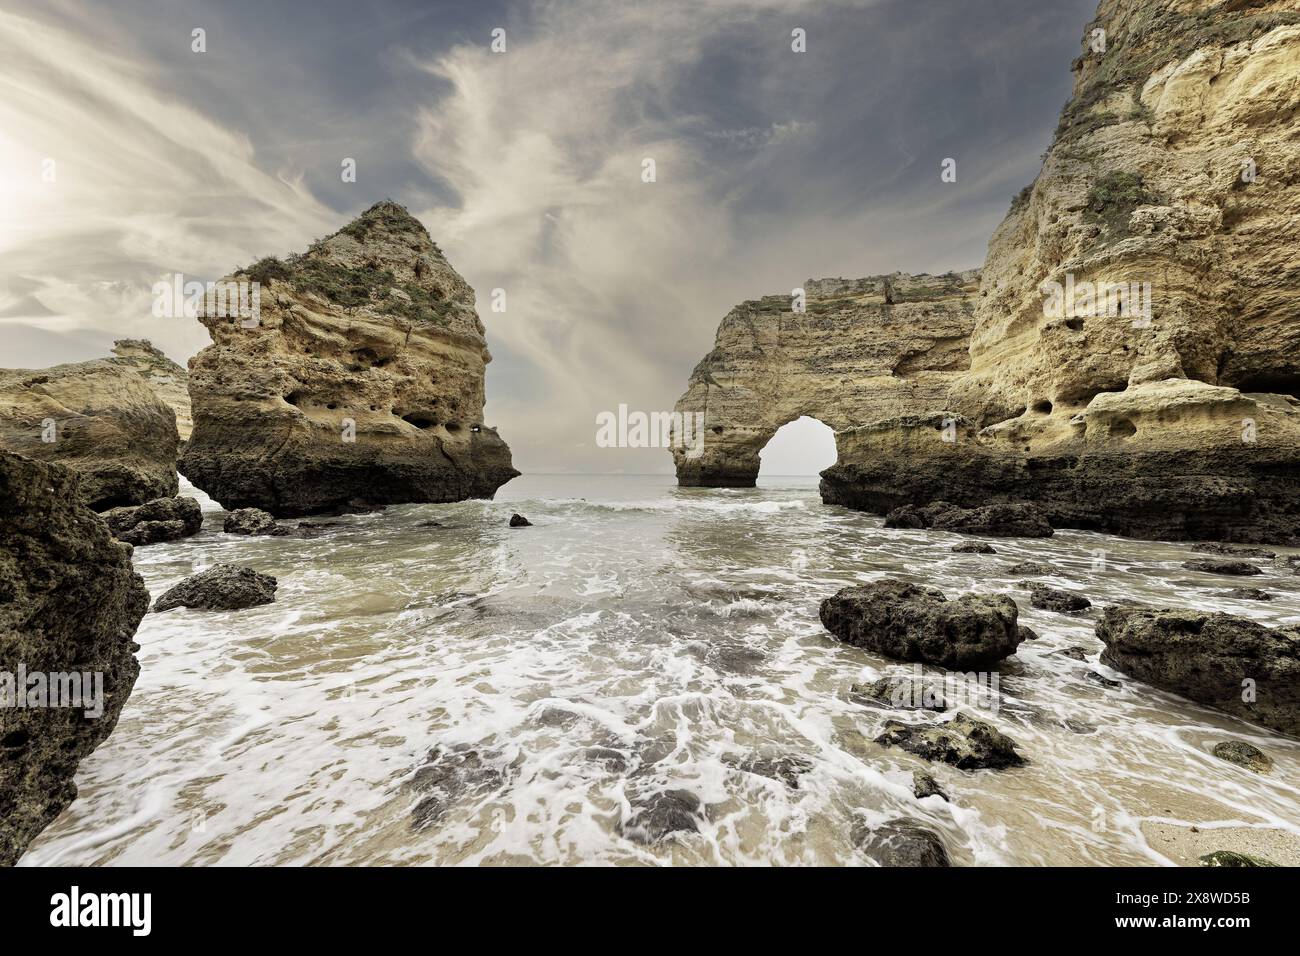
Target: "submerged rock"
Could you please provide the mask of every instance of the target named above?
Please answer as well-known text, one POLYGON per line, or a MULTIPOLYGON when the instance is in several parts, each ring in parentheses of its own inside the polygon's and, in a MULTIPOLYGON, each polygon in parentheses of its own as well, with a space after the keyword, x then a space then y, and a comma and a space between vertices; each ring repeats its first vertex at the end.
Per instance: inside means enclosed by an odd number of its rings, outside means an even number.
POLYGON ((873 704, 896 709, 944 712, 947 708, 942 692, 936 693, 935 683, 907 676, 895 677, 883 677, 868 685, 852 684, 850 690, 850 697, 855 703, 873 704))
POLYGON ((931 774, 922 770, 914 770, 912 775, 913 783, 913 792, 917 799, 924 799, 931 796, 937 796, 949 803, 949 798, 931 774))
POLYGON ((993 546, 982 542, 967 542, 952 546, 951 550, 953 553, 974 554, 996 554, 997 552, 993 546))
POLYGON ((1059 656, 1068 657, 1079 662, 1083 662, 1087 660, 1088 653, 1086 649, 1077 645, 1073 645, 1053 652, 1052 653, 1059 656))
POLYGON ((1265 590, 1258 588, 1234 588, 1223 592, 1224 596, 1237 599, 1263 601, 1270 601, 1274 598, 1271 593, 1265 590))
POLYGON ((751 754, 740 758, 729 756, 723 759, 724 763, 739 771, 765 777, 783 783, 792 789, 799 789, 799 777, 813 770, 813 763, 805 758, 794 754, 769 755, 751 754))
POLYGON ((875 828, 869 828, 863 825, 856 826, 852 835, 853 842, 871 858, 884 867, 950 867, 951 863, 942 839, 930 829, 907 819, 896 819, 875 828))
POLYGON ((701 813, 701 800, 691 791, 677 789, 655 791, 632 801, 632 813, 620 826, 620 831, 623 836, 635 842, 652 845, 668 840, 678 834, 698 832, 701 813))
POLYGON ((1212 751, 1213 755, 1219 758, 1239 765, 1257 773, 1269 773, 1273 766, 1273 761, 1268 755, 1255 746, 1243 741, 1232 740, 1216 744, 1212 751))
POLYGON ((1096 627, 1096 634, 1106 645, 1101 662, 1142 681, 1291 735, 1300 734, 1300 632, 1292 629, 1272 629, 1245 618, 1222 613, 1121 607, 1108 607, 1096 627))
POLYGON ((113 540, 106 522, 83 505, 79 476, 68 469, 0 451, 0 672, 12 676, 12 687, 0 690, 0 705, 6 693, 30 695, 30 675, 78 675, 83 706, 0 707, 0 867, 15 864, 30 842, 77 797, 75 776, 79 763, 110 735, 140 671, 133 637, 150 599, 140 576, 132 568, 130 546, 113 540), (29 675, 20 686, 17 676, 20 670, 29 675))
POLYGON ((523 527, 532 526, 532 523, 525 517, 515 512, 511 517, 509 523, 509 527, 523 527))
POLYGON ((947 722, 927 724, 907 724, 892 720, 886 722, 883 733, 874 740, 884 746, 895 746, 928 760, 943 762, 964 770, 997 769, 1022 766, 1025 761, 1017 751, 1015 742, 986 722, 959 713, 947 722))
POLYGON ((1259 566, 1245 561, 1231 560, 1202 559, 1200 560, 1190 560, 1183 563, 1183 568, 1190 570, 1208 573, 1232 576, 1251 576, 1263 574, 1263 570, 1259 566))
POLYGON ((368 505, 487 498, 516 474, 507 445, 483 421, 485 365, 491 360, 471 287, 456 273, 421 224, 400 205, 387 201, 374 205, 346 227, 287 260, 265 259, 234 274, 227 281, 261 284, 258 317, 201 316, 214 342, 191 360, 190 377, 194 429, 179 466, 184 475, 228 509, 258 507, 280 517, 337 512, 358 498, 368 505))
POLYGON ((219 564, 191 576, 166 591, 155 603, 152 610, 156 613, 180 607, 203 610, 239 610, 274 603, 277 581, 273 576, 260 573, 250 568, 224 564, 219 564))
POLYGON ((819 615, 825 628, 842 641, 905 661, 917 661, 955 669, 965 669, 996 662, 1014 653, 1022 639, 1017 621, 1018 611, 1014 601, 1003 595, 966 595, 949 602, 940 591, 890 578, 865 585, 848 587, 822 602, 819 615))
POLYGON ((103 516, 113 534, 118 540, 137 546, 175 540, 194 535, 200 530, 202 523, 202 512, 196 499, 179 497, 154 499, 142 505, 119 507, 103 512, 103 516))
POLYGON ((965 508, 943 501, 937 501, 923 506, 905 505, 891 511, 885 518, 885 528, 917 528, 1006 537, 1051 537, 1054 532, 1044 513, 1033 503, 1003 503, 971 508, 965 508))
POLYGON ((1031 560, 1027 560, 1009 566, 1004 570, 1007 575, 1017 576, 1048 575, 1054 573, 1054 569, 1049 565, 1031 560))
POLYGON ((1095 671, 1090 670, 1085 675, 1086 679, 1103 687, 1113 689, 1121 687, 1122 682, 1107 678, 1095 671))
POLYGON ((32 458, 68 466, 82 476, 79 489, 83 502, 98 511, 176 496, 178 489, 176 466, 179 442, 174 413, 157 396, 143 377, 126 365, 110 358, 37 370, 0 369, 0 448, 32 458))
POLYGON ((321 536, 336 528, 345 527, 342 522, 322 522, 302 521, 297 523, 295 535, 302 538, 313 538, 321 536))
POLYGON ((1031 591, 1031 606, 1037 609, 1053 611, 1063 613, 1072 613, 1088 609, 1092 606, 1091 601, 1085 597, 1066 591, 1051 588, 1039 583, 1026 583, 1022 585, 1031 591))
POLYGON ((256 536, 283 536, 289 534, 288 529, 279 526, 272 515, 260 509, 251 507, 236 509, 227 514, 223 523, 223 529, 225 533, 256 536))
POLYGON ((441 822, 450 806, 460 800, 501 788, 508 781, 505 773, 490 763, 476 750, 462 747, 452 748, 438 746, 431 749, 426 757, 426 763, 418 769, 407 785, 409 789, 422 796, 411 811, 410 826, 413 831, 419 831, 441 822))

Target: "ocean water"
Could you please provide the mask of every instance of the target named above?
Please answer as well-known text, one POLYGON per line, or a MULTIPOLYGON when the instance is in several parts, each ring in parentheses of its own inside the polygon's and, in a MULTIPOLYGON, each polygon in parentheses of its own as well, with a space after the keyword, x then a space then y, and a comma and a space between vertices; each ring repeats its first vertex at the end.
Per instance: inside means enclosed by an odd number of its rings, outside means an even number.
POLYGON ((80 798, 30 848, 23 865, 472 864, 871 864, 852 839, 853 829, 905 817, 940 833, 956 865, 1116 865, 1172 862, 1147 840, 1143 825, 1269 828, 1300 836, 1300 743, 1132 681, 1098 664, 1093 625, 1101 607, 1122 600, 1233 612, 1273 625, 1300 622, 1296 577, 1223 578, 1182 570, 1188 547, 1066 531, 1046 540, 994 540, 998 555, 953 555, 959 535, 882 528, 881 518, 821 504, 814 479, 766 479, 750 490, 678 489, 668 477, 524 476, 505 486, 496 501, 404 506, 343 519, 318 538, 250 538, 222 534, 220 509, 203 495, 205 530, 190 540, 136 549, 136 565, 154 595, 213 561, 246 564, 279 578, 276 604, 237 612, 170 611, 146 616, 139 630, 141 675, 112 738, 80 766, 80 798), (919 717, 853 702, 849 686, 910 668, 833 640, 818 622, 818 602, 845 585, 898 576, 957 593, 1010 593, 1040 636, 1000 668, 1000 710, 980 714, 1016 740, 1029 765, 1011 771, 966 773, 872 743, 886 719, 919 717), (629 823, 639 806, 664 791, 687 791, 700 801, 694 831, 654 844, 629 823), (1077 616, 1034 610, 1009 565, 1027 558, 1050 563, 1056 573, 1038 580, 1088 595, 1096 609, 1077 616), (1253 742, 1277 762, 1272 775, 1257 775, 1211 756, 1213 743, 1231 738, 1253 742), (753 757, 798 759, 797 786, 737 767, 753 757), (952 801, 912 797, 911 771, 929 768, 952 801), (1275 592, 1270 603, 1227 599, 1225 589, 1246 585, 1275 592), (1053 653, 1073 644, 1087 650, 1087 664, 1053 653), (1087 679, 1089 669, 1123 683, 1113 690, 1087 679), (511 512, 525 513, 534 527, 509 529, 511 512))

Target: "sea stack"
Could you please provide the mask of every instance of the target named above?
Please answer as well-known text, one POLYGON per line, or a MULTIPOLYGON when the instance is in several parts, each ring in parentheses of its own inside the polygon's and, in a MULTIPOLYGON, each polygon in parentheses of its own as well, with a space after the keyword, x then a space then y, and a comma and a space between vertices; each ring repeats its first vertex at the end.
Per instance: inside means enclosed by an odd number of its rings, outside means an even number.
POLYGON ((113 730, 139 672, 134 635, 150 598, 139 575, 132 570, 130 546, 114 540, 105 521, 80 503, 82 476, 67 468, 0 451, 0 865, 13 865, 29 843, 78 796, 74 776, 78 766, 113 730))
POLYGON ((213 342, 190 361, 190 388, 194 425, 179 471, 228 509, 255 507, 280 517, 344 510, 358 503, 442 502, 489 497, 515 475, 508 446, 483 421, 485 365, 490 361, 483 325, 476 312, 474 291, 446 260, 421 223, 398 204, 384 200, 337 232, 286 260, 264 259, 222 281, 248 283, 257 290, 257 316, 203 314, 213 342))

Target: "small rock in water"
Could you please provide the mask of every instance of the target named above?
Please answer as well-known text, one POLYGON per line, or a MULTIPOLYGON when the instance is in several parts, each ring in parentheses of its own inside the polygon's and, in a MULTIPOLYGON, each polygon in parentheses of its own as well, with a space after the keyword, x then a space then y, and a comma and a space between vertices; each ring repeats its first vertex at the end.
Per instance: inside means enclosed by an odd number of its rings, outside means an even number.
POLYGON ((416 524, 416 527, 421 528, 439 528, 444 526, 439 521, 433 520, 426 520, 416 524))
POLYGON ((930 724, 907 724, 892 720, 886 722, 883 733, 874 740, 884 746, 895 746, 928 760, 944 762, 963 770, 998 769, 1021 766, 1025 761, 1016 750, 1016 742, 987 723, 960 713, 947 722, 930 724))
POLYGON ((936 693, 936 684, 905 677, 883 677, 868 685, 852 684, 850 690, 850 698, 856 703, 868 705, 875 704, 897 709, 942 712, 947 709, 942 693, 936 693))
POLYGON ((1275 551, 1254 547, 1245 547, 1215 542, 1193 544, 1191 550, 1195 552, 1242 556, 1269 559, 1274 559, 1276 555, 1275 551))
POLYGON ((202 524, 202 514, 197 501, 191 498, 177 496, 150 500, 143 505, 116 507, 100 514, 107 523, 116 540, 139 546, 180 539, 198 533, 202 524))
POLYGON ((952 553, 975 554, 996 554, 997 552, 993 546, 982 542, 968 542, 955 545, 951 548, 952 553))
POLYGON ((699 831, 700 800, 693 792, 676 789, 659 791, 637 800, 632 801, 633 811, 629 819, 620 825, 620 832, 627 838, 642 844, 653 845, 668 839, 679 833, 693 833, 699 831))
POLYGON ((841 641, 904 661, 929 663, 948 668, 963 669, 996 663, 1014 653, 1021 640, 1016 602, 1003 595, 965 595, 949 602, 939 590, 887 578, 864 585, 846 587, 820 604, 820 619, 828 631, 841 641))
POLYGON ((1244 741, 1230 740, 1216 745, 1212 750, 1213 755, 1221 759, 1232 762, 1257 773, 1270 773, 1274 763, 1268 755, 1256 747, 1244 741))
POLYGON ((258 508, 249 507, 235 510, 226 515, 223 525, 223 532, 234 534, 264 536, 283 536, 288 534, 288 530, 279 526, 272 515, 258 508))
POLYGON ((1259 575, 1264 572, 1259 566, 1245 561, 1231 560, 1199 559, 1201 560, 1190 560, 1183 563, 1182 567, 1189 570, 1215 574, 1237 576, 1246 576, 1259 575))
POLYGON ((1026 560, 1007 567, 1004 572, 1009 575, 1018 576, 1043 575, 1053 574, 1054 570, 1051 566, 1043 563, 1030 560, 1026 560))
POLYGON ((511 517, 509 523, 509 527, 520 527, 531 526, 532 524, 527 518, 515 512, 511 517))
POLYGON ((1020 624, 1019 629, 1019 634, 1022 641, 1030 640, 1030 641, 1039 639, 1038 633, 1026 626, 1020 624))
POLYGON ((225 564, 218 564, 185 579, 165 592, 155 603, 152 610, 159 612, 182 606, 202 610, 239 610, 274 603, 277 586, 276 578, 249 568, 225 564))
POLYGON ((854 843, 870 857, 882 865, 888 867, 950 867, 951 863, 942 839, 934 832, 910 820, 899 819, 888 822, 874 829, 859 825, 855 827, 851 837, 854 843))
POLYGON ((948 803, 949 798, 931 774, 922 770, 913 770, 913 793, 919 800, 932 796, 938 796, 948 803))
POLYGON ((1122 683, 1105 677, 1097 672, 1089 670, 1086 676, 1087 679, 1101 686, 1108 688, 1118 688, 1122 686, 1122 683))
POLYGON ((788 754, 769 756, 757 754, 738 758, 733 756, 723 757, 723 763, 739 771, 764 777, 781 782, 792 789, 798 789, 800 776, 809 772, 814 768, 812 762, 798 755, 788 754))
POLYGON ((1051 652, 1059 656, 1064 656, 1080 662, 1086 661, 1087 657, 1087 652, 1085 648, 1077 645, 1073 645, 1053 652, 1051 652))
POLYGON ((1258 588, 1235 588, 1223 592, 1224 596, 1238 599, 1262 601, 1270 601, 1274 598, 1271 593, 1265 590, 1258 588))
POLYGON ((499 788, 507 781, 503 772, 487 762, 478 751, 464 748, 452 749, 436 746, 426 756, 426 764, 418 769, 408 785, 409 789, 425 795, 412 809, 410 828, 416 831, 426 828, 440 821, 452 803, 465 796, 499 788))
POLYGON ((1239 852, 1219 850, 1199 857, 1202 866, 1217 867, 1277 867, 1277 864, 1262 858, 1239 852))
POLYGON ((1063 613, 1072 613, 1088 609, 1092 606, 1091 601, 1085 597, 1070 592, 1051 588, 1036 582, 1027 582, 1022 585, 1031 591, 1031 606, 1037 609, 1053 611, 1063 613))

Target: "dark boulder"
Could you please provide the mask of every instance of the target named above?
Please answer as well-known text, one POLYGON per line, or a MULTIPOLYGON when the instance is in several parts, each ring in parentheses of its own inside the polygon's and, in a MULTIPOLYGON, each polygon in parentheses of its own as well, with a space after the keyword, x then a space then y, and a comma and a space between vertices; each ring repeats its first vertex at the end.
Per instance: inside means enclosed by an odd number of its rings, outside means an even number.
POLYGON ((1274 598, 1271 593, 1265 590, 1258 588, 1235 588, 1223 592, 1224 596, 1237 599, 1263 601, 1270 601, 1274 598))
POLYGON ((238 610, 274 603, 277 586, 276 578, 256 571, 251 568, 224 564, 219 564, 191 576, 166 591, 154 604, 153 611, 160 612, 183 606, 189 608, 203 610, 238 610))
POLYGON ((950 550, 954 553, 967 554, 997 554, 996 548, 986 543, 980 542, 965 542, 953 546, 950 550))
POLYGON ((1054 569, 1049 564, 1028 560, 1008 566, 1005 570, 1006 574, 1016 576, 1047 575, 1054 573, 1054 569))
POLYGON ((869 584, 849 587, 822 602, 819 616, 825 628, 842 641, 904 661, 917 661, 954 669, 965 669, 994 663, 1014 653, 1022 638, 1017 620, 1018 610, 1014 600, 1002 595, 966 595, 949 602, 940 591, 897 580, 887 579, 869 584))
POLYGON ((1263 570, 1258 566, 1247 561, 1223 559, 1199 559, 1186 561, 1182 565, 1185 569, 1207 573, 1234 576, 1250 576, 1263 574, 1263 570))
POLYGON ((60 687, 74 691, 72 697, 59 697, 60 706, 0 707, 0 866, 14 865, 29 843, 77 797, 75 777, 79 763, 110 736, 140 671, 133 637, 150 599, 140 576, 132 569, 130 546, 114 540, 105 521, 85 506, 80 477, 68 468, 0 452, 0 672, 9 675, 15 704, 18 692, 30 696, 31 675, 60 675, 60 687), (19 670, 29 676, 18 682, 19 670))
POLYGON ((1149 684, 1289 734, 1300 735, 1300 633, 1293 629, 1272 629, 1245 618, 1222 613, 1109 606, 1096 626, 1096 634, 1106 645, 1101 662, 1149 684))
POLYGON ((234 509, 226 515, 223 524, 223 531, 227 533, 254 536, 283 536, 289 534, 288 530, 277 524, 274 516, 263 510, 253 507, 234 509))
POLYGON ((202 524, 202 516, 199 504, 194 498, 178 497, 156 498, 142 505, 117 507, 101 513, 113 534, 119 541, 138 546, 180 539, 198 533, 202 524))
POLYGON ((886 746, 895 746, 928 760, 947 763, 964 770, 997 769, 1021 766, 1025 761, 1017 751, 1015 742, 986 722, 959 713, 944 723, 922 724, 907 724, 891 720, 886 722, 883 733, 875 739, 876 743, 886 746))
POLYGON ((527 518, 517 513, 511 515, 509 523, 509 527, 525 527, 533 525, 527 518))
POLYGON ((863 825, 856 826, 851 837, 854 843, 873 860, 886 867, 950 867, 951 863, 942 839, 934 832, 912 821, 900 819, 890 821, 876 828, 869 828, 863 825))
POLYGON ((1026 583, 1022 585, 1031 591, 1030 604, 1037 609, 1065 613, 1072 613, 1088 609, 1092 606, 1090 600, 1080 595, 1065 591, 1051 588, 1039 583, 1026 583))

